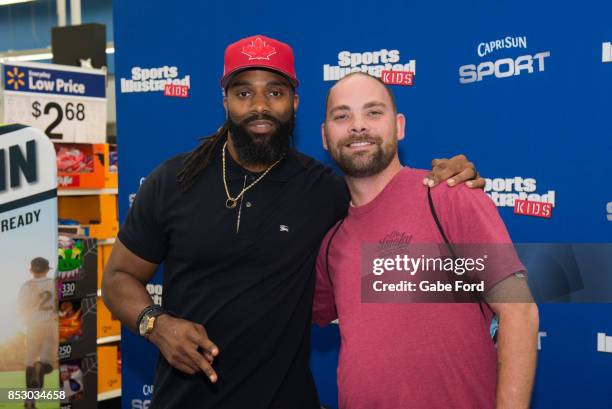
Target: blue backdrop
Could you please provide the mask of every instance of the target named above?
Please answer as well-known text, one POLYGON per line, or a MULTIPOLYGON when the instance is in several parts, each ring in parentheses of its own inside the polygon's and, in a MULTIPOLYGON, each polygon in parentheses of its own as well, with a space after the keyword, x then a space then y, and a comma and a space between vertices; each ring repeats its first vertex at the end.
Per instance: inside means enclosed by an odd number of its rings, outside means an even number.
MULTIPOLYGON (((237 39, 258 33, 280 39, 294 46, 301 99, 295 143, 301 151, 329 163, 320 141, 320 125, 324 112, 324 96, 333 81, 324 81, 326 72, 339 72, 345 55, 351 55, 357 68, 377 70, 373 52, 391 49, 405 68, 416 71, 413 86, 393 86, 399 108, 407 117, 407 136, 400 146, 401 161, 414 167, 429 168, 431 159, 464 152, 490 181, 487 192, 497 197, 523 189, 497 179, 521 177, 533 179, 534 192, 555 203, 551 219, 515 215, 512 207, 500 203, 499 210, 515 242, 611 242, 612 220, 610 95, 612 91, 612 63, 608 45, 612 40, 612 3, 592 0, 579 3, 567 0, 534 2, 521 0, 449 2, 415 1, 270 1, 254 2, 235 0, 230 7, 221 2, 118 0, 114 1, 114 35, 116 55, 118 141, 120 150, 120 215, 124 217, 141 178, 172 154, 194 148, 198 137, 212 133, 224 120, 220 82, 224 47, 237 39), (188 99, 164 97, 163 92, 121 93, 121 79, 133 80, 133 68, 159 68, 176 66, 180 80, 189 75, 190 90, 188 99)), ((612 334, 612 305, 606 304, 541 305, 541 342, 533 408, 563 408, 612 407, 612 353, 598 351, 597 333, 612 334)), ((123 331, 123 408, 141 407, 150 396, 155 356, 154 349, 128 331, 123 331)), ((313 328, 312 364, 323 404, 336 408, 335 370, 339 338, 336 326, 323 329, 313 328)))

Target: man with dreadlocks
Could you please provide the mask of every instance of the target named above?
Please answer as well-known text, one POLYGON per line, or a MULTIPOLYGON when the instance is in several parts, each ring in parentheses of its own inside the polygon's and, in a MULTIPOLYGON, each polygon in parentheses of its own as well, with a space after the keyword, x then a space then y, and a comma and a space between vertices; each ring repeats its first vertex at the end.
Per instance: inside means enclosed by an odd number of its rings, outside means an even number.
MULTIPOLYGON (((243 39, 227 47, 221 84, 225 93, 223 103, 228 117, 224 126, 189 153, 176 156, 155 169, 142 185, 122 227, 103 276, 102 292, 106 305, 126 326, 142 335, 159 348, 161 354, 157 366, 152 409, 222 408, 235 409, 319 409, 318 398, 308 365, 311 311, 315 278, 314 267, 317 250, 327 230, 345 215, 349 197, 345 184, 331 169, 289 147, 298 100, 292 50, 288 45, 262 35, 243 39), (165 267, 163 307, 155 306, 145 287, 162 261, 165 267)), ((471 178, 471 187, 482 187, 484 183, 463 155, 439 163, 430 183, 452 176, 456 184, 471 178)))

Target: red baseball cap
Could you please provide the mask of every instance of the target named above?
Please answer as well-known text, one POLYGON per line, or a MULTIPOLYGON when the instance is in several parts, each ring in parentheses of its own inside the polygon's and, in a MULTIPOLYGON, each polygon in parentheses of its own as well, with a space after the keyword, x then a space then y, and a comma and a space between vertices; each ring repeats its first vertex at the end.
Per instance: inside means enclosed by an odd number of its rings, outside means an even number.
POLYGON ((228 46, 225 51, 224 62, 224 69, 221 81, 221 85, 224 90, 232 75, 247 69, 264 68, 275 71, 286 77, 296 88, 299 83, 296 76, 294 64, 294 57, 293 52, 290 46, 277 40, 261 35, 254 35, 240 40, 228 46))

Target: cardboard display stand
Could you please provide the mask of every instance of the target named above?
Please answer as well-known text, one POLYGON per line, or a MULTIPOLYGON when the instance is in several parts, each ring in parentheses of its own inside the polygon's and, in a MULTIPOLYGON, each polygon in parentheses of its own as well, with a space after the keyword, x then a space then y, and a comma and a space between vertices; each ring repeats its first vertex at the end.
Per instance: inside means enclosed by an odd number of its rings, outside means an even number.
MULTIPOLYGON (((2 283, 0 290, 0 389, 7 391, 24 391, 36 388, 58 392, 59 369, 58 364, 58 321, 56 276, 58 271, 57 252, 57 196, 55 166, 55 151, 49 139, 39 130, 21 125, 0 126, 0 258, 2 262, 2 283)), ((59 408, 59 399, 48 399, 35 401, 31 399, 28 404, 44 409, 59 408)), ((24 399, 6 400, 7 396, 3 396, 2 408, 24 408, 24 399)))

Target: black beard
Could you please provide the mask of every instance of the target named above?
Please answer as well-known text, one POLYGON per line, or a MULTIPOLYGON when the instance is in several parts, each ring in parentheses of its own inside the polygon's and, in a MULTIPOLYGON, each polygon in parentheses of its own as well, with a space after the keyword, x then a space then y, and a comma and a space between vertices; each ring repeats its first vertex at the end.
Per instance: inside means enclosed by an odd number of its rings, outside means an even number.
POLYGON ((355 137, 341 141, 340 146, 350 143, 367 141, 376 143, 377 148, 373 154, 364 154, 359 156, 369 155, 369 160, 365 161, 356 159, 355 155, 351 156, 345 155, 339 146, 329 151, 337 165, 343 172, 347 176, 355 178, 363 178, 372 176, 378 174, 388 167, 397 151, 396 144, 393 144, 389 149, 385 149, 380 138, 365 135, 360 137, 355 137))
POLYGON ((295 125, 295 118, 292 111, 289 119, 283 122, 272 116, 265 114, 251 116, 238 123, 234 122, 229 115, 226 123, 232 138, 233 145, 241 163, 249 165, 270 165, 279 160, 286 155, 289 150, 295 125), (254 135, 247 130, 248 123, 257 120, 266 120, 274 123, 276 129, 273 133, 266 135, 254 135))

